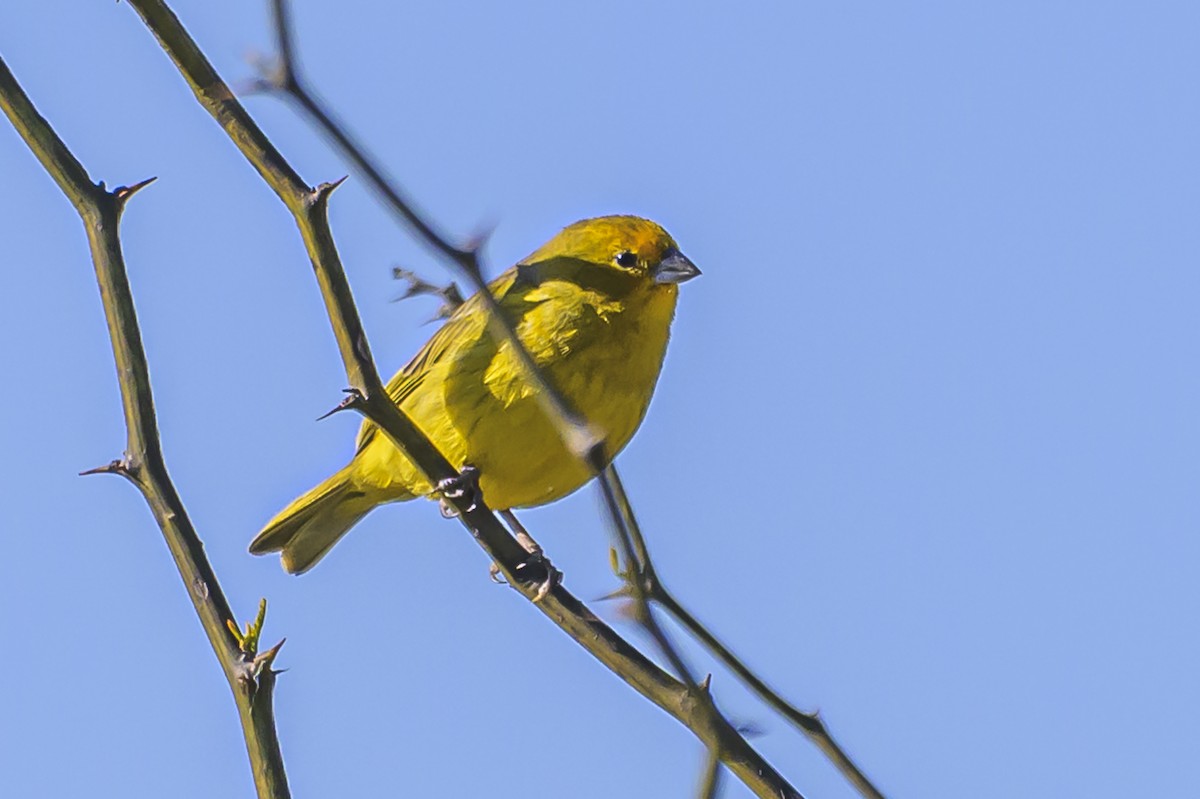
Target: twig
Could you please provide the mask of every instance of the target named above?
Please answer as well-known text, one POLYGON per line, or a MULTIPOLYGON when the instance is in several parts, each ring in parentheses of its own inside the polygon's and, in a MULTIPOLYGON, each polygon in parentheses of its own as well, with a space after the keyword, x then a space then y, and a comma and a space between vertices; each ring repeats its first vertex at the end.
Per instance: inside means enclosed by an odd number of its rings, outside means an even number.
POLYGON ((862 796, 868 799, 885 799, 882 794, 833 738, 818 713, 805 713, 787 702, 751 670, 674 598, 658 576, 640 528, 616 471, 605 472, 614 485, 619 510, 631 535, 636 556, 627 568, 627 582, 651 602, 659 605, 680 623, 763 701, 804 733, 820 749, 862 796))
POLYGON ((79 213, 86 229, 114 353, 127 431, 127 446, 122 458, 83 473, 118 473, 138 487, 156 518, 209 642, 234 693, 259 799, 285 799, 290 796, 273 718, 274 659, 283 641, 260 656, 256 648, 265 615, 265 599, 256 621, 239 640, 227 629, 237 624, 204 551, 203 546, 168 475, 159 440, 148 369, 119 239, 119 222, 127 201, 154 178, 110 191, 95 183, 23 92, 4 63, 0 59, 0 104, 15 128, 79 213), (252 637, 252 647, 242 645, 252 637))
MULTIPOLYGON (((161 0, 129 0, 184 76, 197 98, 295 216, 315 271, 353 391, 345 407, 357 410, 379 426, 433 482, 460 477, 447 461, 390 399, 380 383, 329 228, 326 212, 329 195, 337 184, 326 184, 313 191, 305 185, 246 113, 171 11, 161 0)), ((590 653, 642 695, 685 724, 711 750, 721 751, 723 763, 759 797, 799 797, 799 793, 753 749, 727 721, 702 709, 710 701, 666 673, 604 624, 559 584, 534 605, 590 653)), ((516 571, 526 562, 527 554, 488 508, 466 496, 448 499, 479 543, 494 560, 511 585, 532 600, 539 586, 520 582, 516 571)))
POLYGON ((416 296, 426 294, 438 296, 442 299, 442 303, 431 321, 448 318, 465 301, 456 284, 452 282, 445 286, 436 285, 426 281, 413 271, 398 266, 393 268, 393 279, 407 281, 408 286, 402 294, 392 301, 397 302, 416 296))
POLYGON ((698 794, 701 799, 716 799, 720 792, 721 777, 722 773, 720 759, 710 752, 706 757, 698 794))

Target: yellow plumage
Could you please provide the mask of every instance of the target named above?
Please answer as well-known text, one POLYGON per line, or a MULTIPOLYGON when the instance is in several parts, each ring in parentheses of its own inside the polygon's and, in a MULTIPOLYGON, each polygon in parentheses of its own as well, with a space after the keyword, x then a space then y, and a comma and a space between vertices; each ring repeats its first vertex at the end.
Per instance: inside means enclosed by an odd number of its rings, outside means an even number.
MULTIPOLYGON (((699 274, 663 229, 652 221, 630 216, 612 216, 576 222, 490 284, 489 289, 516 327, 519 338, 553 386, 605 437, 613 456, 626 445, 644 417, 662 364, 680 282, 699 274)), ((478 295, 462 304, 417 354, 386 386, 390 396, 458 469, 467 463, 479 469, 483 501, 496 510, 545 504, 575 491, 590 477, 587 469, 563 444, 557 430, 545 416, 507 341, 498 346, 488 330, 486 308, 478 295)), ((284 568, 296 574, 307 570, 357 521, 378 504, 431 495, 435 489, 400 450, 368 421, 360 429, 355 455, 348 465, 282 510, 249 545, 253 554, 281 551, 284 568)))

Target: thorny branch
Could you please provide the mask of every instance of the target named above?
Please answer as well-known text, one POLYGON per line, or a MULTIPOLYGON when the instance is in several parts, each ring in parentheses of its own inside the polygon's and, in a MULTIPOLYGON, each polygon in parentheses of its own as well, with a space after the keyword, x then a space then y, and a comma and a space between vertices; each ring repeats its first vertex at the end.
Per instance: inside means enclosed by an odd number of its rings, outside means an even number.
MULTIPOLYGON (((161 0, 129 0, 186 79, 194 94, 294 215, 312 261, 352 389, 350 407, 366 415, 397 443, 434 484, 460 475, 389 398, 381 385, 328 224, 326 212, 330 194, 337 184, 325 184, 314 190, 303 183, 240 105, 174 15, 161 0)), ((765 797, 796 797, 800 794, 752 748, 728 722, 713 711, 708 695, 673 678, 621 638, 560 585, 554 585, 536 607, 638 692, 685 724, 712 751, 719 752, 723 763, 757 795, 765 797)), ((487 507, 466 497, 448 499, 464 523, 510 582, 529 599, 537 595, 538 586, 519 582, 518 569, 526 563, 527 554, 487 507)), ((594 451, 586 432, 578 436, 583 451, 594 451)), ((460 251, 474 259, 475 248, 460 251)))
MULTIPOLYGON (((656 603, 676 619, 768 705, 808 736, 866 799, 884 799, 882 794, 832 737, 817 713, 806 713, 791 705, 759 678, 671 595, 658 577, 628 497, 614 465, 601 458, 603 445, 577 452, 598 475, 603 498, 625 565, 626 593, 633 603, 635 619, 648 631, 678 676, 695 689, 695 679, 651 610, 656 603)), ((410 225, 429 246, 455 265, 490 304, 491 316, 503 327, 493 334, 502 334, 522 357, 526 378, 537 384, 539 397, 548 398, 543 410, 554 421, 568 446, 582 430, 578 418, 535 365, 516 336, 511 320, 507 319, 487 292, 477 246, 458 248, 430 221, 421 214, 395 183, 318 98, 299 69, 287 0, 271 0, 279 58, 272 64, 260 63, 261 77, 253 86, 262 91, 279 93, 296 102, 401 220, 410 225)), ((437 293, 452 302, 443 292, 405 270, 396 276, 411 281, 410 293, 437 293)))
MULTIPOLYGON (((634 562, 634 540, 626 519, 633 517, 630 503, 606 452, 604 440, 547 379, 519 339, 513 322, 488 290, 480 255, 482 240, 458 247, 413 203, 378 163, 314 93, 299 71, 288 0, 271 0, 279 59, 272 65, 260 64, 261 77, 254 88, 283 95, 294 101, 381 197, 386 207, 402 222, 408 225, 428 246, 458 269, 486 304, 493 337, 507 341, 521 363, 525 379, 536 387, 534 395, 562 438, 564 445, 587 465, 599 483, 614 537, 629 562, 634 562)), ((694 692, 706 699, 702 712, 719 715, 707 692, 697 690, 697 682, 677 649, 654 616, 653 610, 639 582, 629 584, 637 621, 646 629, 677 675, 694 692)), ((426 290, 430 284, 410 278, 415 291, 426 290)))
POLYGON ((79 213, 86 229, 116 363, 127 432, 126 451, 121 458, 81 474, 110 473, 122 475, 139 489, 157 520, 197 614, 235 697, 259 799, 287 799, 290 795, 273 717, 274 660, 283 641, 261 654, 256 650, 267 608, 263 599, 258 615, 245 634, 236 633, 237 623, 168 473, 160 444, 147 363, 119 239, 119 222, 128 199, 155 179, 108 191, 103 183, 94 184, 85 170, 23 92, 4 62, 0 59, 0 104, 12 124, 79 213))

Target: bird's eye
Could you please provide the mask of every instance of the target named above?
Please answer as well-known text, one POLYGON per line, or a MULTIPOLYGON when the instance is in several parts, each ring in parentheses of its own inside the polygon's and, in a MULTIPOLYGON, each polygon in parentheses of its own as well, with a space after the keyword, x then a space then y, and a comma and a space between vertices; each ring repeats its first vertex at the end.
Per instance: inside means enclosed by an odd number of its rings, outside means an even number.
POLYGON ((625 268, 631 268, 636 266, 638 260, 636 254, 631 251, 626 250, 619 253, 615 256, 615 263, 619 266, 625 268))

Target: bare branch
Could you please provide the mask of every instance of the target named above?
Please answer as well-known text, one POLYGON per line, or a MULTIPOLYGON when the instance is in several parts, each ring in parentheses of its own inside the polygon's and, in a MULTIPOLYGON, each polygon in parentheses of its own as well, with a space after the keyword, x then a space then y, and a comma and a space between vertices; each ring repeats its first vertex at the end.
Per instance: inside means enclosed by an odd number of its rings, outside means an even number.
MULTIPOLYGON (((350 383, 362 396, 360 411, 379 426, 435 484, 461 477, 383 391, 328 225, 326 213, 331 184, 308 190, 245 112, 173 14, 161 0, 129 0, 190 84, 196 96, 294 215, 312 261, 350 383)), ((556 585, 535 606, 629 685, 690 728, 757 795, 765 797, 797 797, 801 795, 753 749, 729 723, 708 709, 712 704, 707 694, 675 680, 616 634, 565 589, 556 585)), ((516 575, 528 555, 487 507, 466 497, 448 498, 460 518, 513 586, 533 600, 539 586, 519 582, 516 575)), ((451 249, 464 255, 464 267, 478 270, 476 251, 451 249)), ((573 446, 574 451, 597 452, 597 446, 573 446)))
MULTIPOLYGON (((260 799, 285 799, 290 796, 273 719, 274 672, 269 669, 279 645, 265 659, 257 660, 254 651, 246 651, 227 629, 237 623, 168 473, 159 440, 148 369, 119 239, 119 223, 126 201, 154 179, 109 191, 101 183, 96 185, 22 91, 5 64, 0 59, 0 104, 15 128, 78 211, 86 229, 114 353, 127 429, 126 451, 122 458, 82 474, 111 473, 123 475, 138 488, 153 512, 210 643, 233 690, 260 799)), ((254 630, 255 647, 265 613, 265 600, 254 630)))

